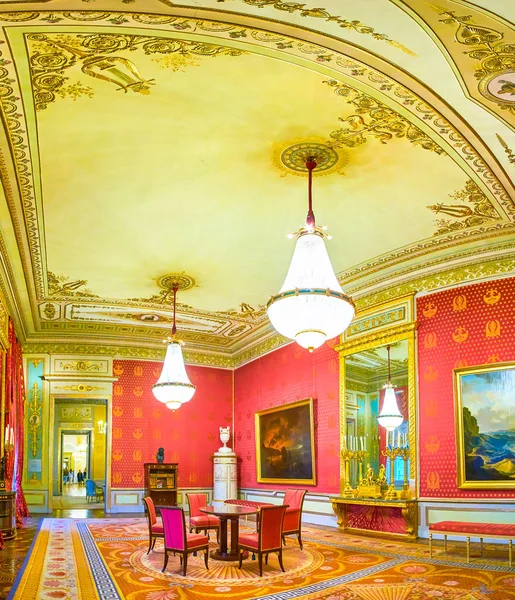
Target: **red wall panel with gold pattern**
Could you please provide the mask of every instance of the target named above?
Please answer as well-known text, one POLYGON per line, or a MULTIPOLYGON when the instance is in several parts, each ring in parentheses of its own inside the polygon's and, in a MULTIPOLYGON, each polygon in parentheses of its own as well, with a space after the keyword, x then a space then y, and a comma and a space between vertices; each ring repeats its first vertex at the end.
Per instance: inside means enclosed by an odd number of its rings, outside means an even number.
POLYGON ((338 340, 334 340, 311 353, 296 344, 291 344, 256 360, 240 368, 235 371, 235 427, 236 435, 235 448, 241 459, 240 487, 259 487, 273 489, 282 487, 276 484, 258 484, 256 473, 255 419, 256 412, 310 397, 314 398, 315 442, 317 482, 317 486, 308 486, 310 490, 321 492, 339 493, 339 415, 338 384, 339 378, 338 355, 332 347, 338 340))
POLYGON ((212 455, 221 446, 218 427, 230 425, 232 420, 232 372, 218 369, 190 366, 186 367, 192 383, 196 385, 196 392, 191 401, 173 413, 155 399, 152 393, 152 386, 160 375, 162 363, 128 360, 115 360, 112 368, 118 378, 113 387, 112 447, 112 486, 116 488, 140 488, 144 486, 142 465, 146 462, 155 462, 158 448, 163 447, 165 451, 165 462, 179 462, 178 487, 212 487, 212 455))
POLYGON ((508 490, 489 491, 458 488, 453 381, 453 369, 463 367, 515 360, 515 279, 509 278, 466 286, 433 294, 417 299, 418 341, 420 448, 420 496, 425 497, 453 498, 486 497, 499 498, 514 497, 515 493, 508 490))

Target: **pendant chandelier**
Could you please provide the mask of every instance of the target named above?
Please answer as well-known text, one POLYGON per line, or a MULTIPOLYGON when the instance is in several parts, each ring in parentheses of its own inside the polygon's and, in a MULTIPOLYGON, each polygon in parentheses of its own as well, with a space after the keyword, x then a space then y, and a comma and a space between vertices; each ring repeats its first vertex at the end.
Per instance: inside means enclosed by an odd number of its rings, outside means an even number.
POLYGON ((306 162, 308 173, 308 201, 309 205, 306 223, 295 235, 297 239, 295 249, 285 281, 278 294, 271 297, 267 304, 267 313, 274 328, 282 335, 293 340, 311 352, 322 345, 325 341, 338 335, 347 329, 355 313, 353 300, 343 292, 332 267, 324 242, 325 233, 324 229, 316 226, 314 213, 312 207, 312 174, 317 165, 315 157, 309 156, 306 162))
POLYGON ((158 381, 152 388, 153 393, 157 400, 165 404, 170 409, 174 411, 179 408, 193 397, 196 388, 190 381, 186 372, 182 351, 181 343, 176 337, 176 297, 179 286, 175 283, 173 286, 173 317, 172 336, 168 340, 168 345, 162 371, 158 381))
POLYGON ((388 382, 382 387, 385 391, 382 409, 378 417, 378 424, 385 427, 387 431, 392 431, 394 430, 403 423, 404 419, 398 407, 395 392, 395 387, 391 384, 390 361, 390 345, 387 346, 388 362, 388 382))

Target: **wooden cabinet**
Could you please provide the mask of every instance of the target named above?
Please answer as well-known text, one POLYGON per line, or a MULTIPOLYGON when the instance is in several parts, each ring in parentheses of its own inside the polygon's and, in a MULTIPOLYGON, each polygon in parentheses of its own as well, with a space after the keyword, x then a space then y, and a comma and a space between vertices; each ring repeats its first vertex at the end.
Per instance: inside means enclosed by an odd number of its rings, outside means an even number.
POLYGON ((14 538, 16 535, 16 492, 2 490, 0 493, 0 530, 5 540, 14 538))
POLYGON ((155 505, 176 506, 177 502, 177 478, 178 464, 174 463, 144 463, 145 475, 145 482, 146 494, 151 497, 155 505))

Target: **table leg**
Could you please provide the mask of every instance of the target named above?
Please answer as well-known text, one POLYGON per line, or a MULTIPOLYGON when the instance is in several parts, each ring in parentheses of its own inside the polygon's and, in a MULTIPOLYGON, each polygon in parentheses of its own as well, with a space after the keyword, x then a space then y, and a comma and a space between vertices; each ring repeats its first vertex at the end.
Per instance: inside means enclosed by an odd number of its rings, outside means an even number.
POLYGON ((239 516, 219 516, 220 520, 220 529, 219 548, 216 550, 210 553, 211 557, 216 560, 229 561, 233 561, 238 560, 238 548, 239 526, 239 516), (228 520, 231 520, 231 548, 228 550, 228 520))

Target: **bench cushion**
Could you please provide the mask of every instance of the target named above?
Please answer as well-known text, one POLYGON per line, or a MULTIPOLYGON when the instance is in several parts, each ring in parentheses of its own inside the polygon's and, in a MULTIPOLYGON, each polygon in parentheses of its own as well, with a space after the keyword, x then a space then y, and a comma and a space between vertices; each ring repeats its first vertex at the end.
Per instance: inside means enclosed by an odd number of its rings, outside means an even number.
POLYGON ((492 535, 510 537, 515 538, 515 524, 500 524, 478 523, 451 521, 443 521, 429 525, 429 531, 436 532, 455 533, 464 535, 473 534, 480 536, 485 536, 492 535))

